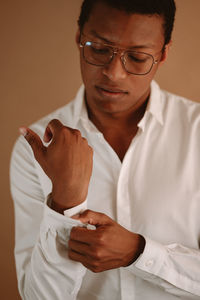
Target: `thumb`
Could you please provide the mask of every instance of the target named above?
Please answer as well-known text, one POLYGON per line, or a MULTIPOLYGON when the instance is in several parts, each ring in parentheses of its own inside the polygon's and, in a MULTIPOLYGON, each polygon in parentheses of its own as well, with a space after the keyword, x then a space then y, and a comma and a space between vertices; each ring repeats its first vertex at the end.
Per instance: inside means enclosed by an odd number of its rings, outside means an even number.
POLYGON ((89 210, 84 211, 84 212, 74 216, 71 218, 81 221, 83 223, 89 223, 87 224, 95 225, 96 227, 104 225, 109 225, 107 224, 112 222, 112 220, 108 216, 102 213, 97 212, 90 210, 89 210))
POLYGON ((29 128, 24 127, 20 127, 19 130, 20 134, 24 136, 24 137, 27 141, 31 147, 33 151, 34 155, 36 159, 42 167, 43 164, 44 156, 46 149, 46 148, 43 144, 39 136, 33 131, 29 128))

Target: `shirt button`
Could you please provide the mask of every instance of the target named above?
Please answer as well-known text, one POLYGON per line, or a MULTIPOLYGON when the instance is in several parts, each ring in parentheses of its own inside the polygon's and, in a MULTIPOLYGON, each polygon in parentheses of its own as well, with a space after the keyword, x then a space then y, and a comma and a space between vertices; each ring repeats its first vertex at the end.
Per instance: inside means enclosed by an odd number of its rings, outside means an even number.
POLYGON ((154 261, 153 260, 149 260, 145 263, 146 267, 151 267, 153 265, 154 261))

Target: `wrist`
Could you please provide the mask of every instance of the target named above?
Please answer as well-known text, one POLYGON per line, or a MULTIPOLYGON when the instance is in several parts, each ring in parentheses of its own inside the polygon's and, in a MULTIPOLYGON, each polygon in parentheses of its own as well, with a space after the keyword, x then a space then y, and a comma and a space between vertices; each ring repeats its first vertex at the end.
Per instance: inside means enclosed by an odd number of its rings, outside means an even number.
POLYGON ((61 205, 56 203, 53 199, 52 197, 49 203, 49 207, 58 213, 65 215, 64 214, 64 210, 65 212, 66 208, 62 206, 61 205))
POLYGON ((52 195, 52 194, 53 193, 49 194, 47 203, 50 208, 55 211, 61 214, 64 214, 64 212, 67 208, 68 210, 68 208, 54 201, 54 199, 52 195))
MULTIPOLYGON (((60 203, 56 201, 55 200, 53 193, 54 192, 50 193, 48 197, 47 204, 51 209, 59 213, 64 215, 64 213, 65 211, 73 208, 81 204, 83 201, 82 202, 77 204, 78 203, 71 203, 71 206, 70 203, 67 205, 60 203)), ((68 201, 67 201, 65 202, 70 202, 68 201)), ((61 198, 60 196, 59 199, 61 198)), ((58 199, 57 197, 56 199, 58 199)))
POLYGON ((141 235, 138 235, 139 240, 138 243, 138 251, 136 253, 135 260, 133 261, 137 260, 137 259, 144 251, 144 247, 145 249, 146 242, 145 238, 141 235))
POLYGON ((146 245, 146 241, 144 237, 143 236, 138 234, 134 234, 134 239, 135 241, 132 249, 135 249, 132 252, 132 254, 130 254, 129 259, 125 265, 124 266, 126 267, 130 265, 135 262, 144 251, 145 245, 146 245))
POLYGON ((70 190, 69 186, 67 189, 62 187, 62 186, 53 185, 52 194, 51 199, 52 197, 52 208, 57 211, 63 213, 65 210, 70 209, 79 205, 84 202, 87 196, 87 193, 84 192, 77 189, 71 188, 70 190))

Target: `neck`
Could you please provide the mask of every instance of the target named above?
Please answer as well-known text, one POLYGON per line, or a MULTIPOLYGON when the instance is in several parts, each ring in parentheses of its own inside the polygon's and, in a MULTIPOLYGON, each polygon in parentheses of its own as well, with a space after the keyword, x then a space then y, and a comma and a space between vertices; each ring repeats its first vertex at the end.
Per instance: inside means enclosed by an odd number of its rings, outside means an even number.
POLYGON ((127 111, 122 113, 107 113, 93 109, 88 105, 87 100, 86 102, 89 118, 99 130, 103 133, 104 137, 117 154, 120 160, 122 161, 129 147, 132 140, 136 134, 138 129, 138 123, 142 118, 145 112, 148 100, 148 98, 140 104, 134 107, 131 111, 127 111))
POLYGON ((109 130, 126 130, 126 132, 130 132, 137 127, 138 122, 139 123, 143 116, 145 112, 147 105, 149 97, 146 100, 132 108, 130 111, 126 111, 118 113, 110 113, 99 111, 96 110, 89 106, 86 99, 86 104, 89 118, 99 130, 103 133, 108 131, 109 130))

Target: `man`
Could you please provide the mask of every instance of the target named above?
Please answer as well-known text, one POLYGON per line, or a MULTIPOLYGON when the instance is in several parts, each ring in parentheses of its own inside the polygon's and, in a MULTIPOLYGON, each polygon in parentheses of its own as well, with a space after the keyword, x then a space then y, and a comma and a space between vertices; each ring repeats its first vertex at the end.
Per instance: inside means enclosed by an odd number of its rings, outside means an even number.
POLYGON ((200 209, 199 175, 198 171, 199 159, 200 106, 183 98, 161 91, 156 83, 152 81, 157 70, 166 60, 170 46, 175 12, 175 4, 173 0, 117 0, 84 0, 82 7, 76 40, 80 53, 81 71, 84 84, 74 101, 39 121, 30 128, 22 127, 20 132, 25 136, 19 139, 13 152, 11 168, 11 180, 16 216, 16 243, 15 252, 20 293, 23 299, 107 299, 111 300, 124 299, 200 299, 200 253, 199 249, 200 231, 199 213, 200 209), (44 133, 44 144, 41 140, 44 133))

